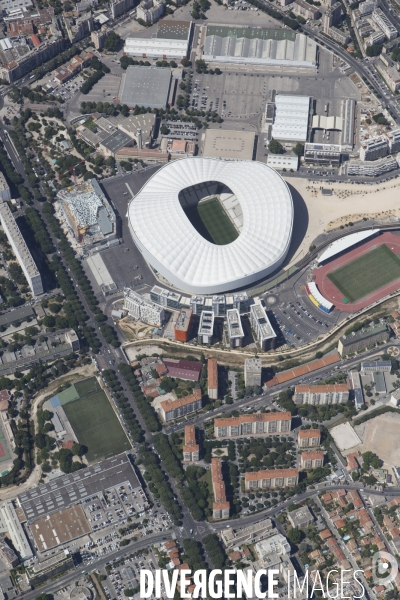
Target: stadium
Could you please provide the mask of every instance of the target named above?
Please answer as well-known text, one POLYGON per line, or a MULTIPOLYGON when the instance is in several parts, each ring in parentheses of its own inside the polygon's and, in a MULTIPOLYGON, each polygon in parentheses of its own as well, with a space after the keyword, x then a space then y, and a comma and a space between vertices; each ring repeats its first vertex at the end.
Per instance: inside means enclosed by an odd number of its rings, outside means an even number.
POLYGON ((400 274, 400 237, 390 232, 383 232, 376 229, 355 234, 342 238, 333 244, 334 248, 329 248, 319 257, 318 261, 321 266, 315 270, 314 293, 312 289, 306 290, 315 298, 318 293, 324 300, 326 305, 331 305, 344 312, 356 312, 385 297, 399 288, 400 274))
POLYGON ((288 186, 277 172, 264 164, 253 161, 227 161, 197 157, 177 160, 164 166, 153 175, 130 202, 127 215, 131 234, 135 243, 151 266, 179 290, 197 294, 214 294, 247 287, 271 274, 282 265, 290 246, 293 226, 293 202, 288 186))

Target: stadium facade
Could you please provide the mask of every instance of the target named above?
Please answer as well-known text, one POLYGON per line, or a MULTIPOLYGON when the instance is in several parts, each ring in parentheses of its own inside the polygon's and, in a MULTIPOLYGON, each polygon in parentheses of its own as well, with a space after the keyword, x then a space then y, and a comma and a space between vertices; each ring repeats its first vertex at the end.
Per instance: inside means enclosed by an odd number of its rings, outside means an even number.
POLYGON ((129 204, 127 215, 131 234, 135 243, 152 267, 178 289, 192 293, 213 294, 247 287, 268 276, 281 266, 289 250, 293 226, 293 202, 288 186, 278 173, 266 165, 255 161, 228 161, 196 157, 177 160, 162 167, 151 177, 129 204), (218 194, 218 186, 236 196, 243 213, 243 224, 237 239, 225 245, 217 245, 205 239, 194 227, 185 213, 184 206, 196 204, 202 199, 218 194))

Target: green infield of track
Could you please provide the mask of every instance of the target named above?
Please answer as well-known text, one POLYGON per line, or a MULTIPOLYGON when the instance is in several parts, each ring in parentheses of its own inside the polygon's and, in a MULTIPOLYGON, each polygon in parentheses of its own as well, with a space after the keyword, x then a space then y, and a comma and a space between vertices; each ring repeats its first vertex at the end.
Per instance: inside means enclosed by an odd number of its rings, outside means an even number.
POLYGON ((349 263, 327 274, 329 279, 350 302, 354 302, 369 295, 375 291, 381 288, 400 277, 400 259, 384 244, 349 263))
POLYGON ((231 243, 238 237, 238 233, 225 212, 217 198, 212 198, 194 206, 186 207, 184 210, 186 215, 195 229, 208 241, 217 245, 226 245, 231 243))

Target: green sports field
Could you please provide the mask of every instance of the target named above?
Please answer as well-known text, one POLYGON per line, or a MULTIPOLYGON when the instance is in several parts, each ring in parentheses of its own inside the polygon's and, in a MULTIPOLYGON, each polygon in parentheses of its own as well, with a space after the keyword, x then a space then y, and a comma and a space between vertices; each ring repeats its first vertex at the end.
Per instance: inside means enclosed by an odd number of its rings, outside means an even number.
POLYGON ((217 198, 212 198, 193 206, 184 208, 186 214, 194 228, 208 241, 217 245, 226 245, 232 242, 238 237, 238 233, 225 212, 217 198))
POLYGON ((377 248, 326 275, 330 280, 351 303, 361 299, 398 278, 400 278, 400 259, 384 244, 377 248))
POLYGON ((96 379, 97 391, 89 391, 95 384, 89 385, 89 380, 85 380, 84 385, 75 384, 76 388, 80 387, 83 392, 81 397, 64 405, 63 408, 79 442, 89 448, 86 456, 89 462, 97 461, 122 452, 128 450, 131 446, 113 409, 104 391, 99 388, 96 379))

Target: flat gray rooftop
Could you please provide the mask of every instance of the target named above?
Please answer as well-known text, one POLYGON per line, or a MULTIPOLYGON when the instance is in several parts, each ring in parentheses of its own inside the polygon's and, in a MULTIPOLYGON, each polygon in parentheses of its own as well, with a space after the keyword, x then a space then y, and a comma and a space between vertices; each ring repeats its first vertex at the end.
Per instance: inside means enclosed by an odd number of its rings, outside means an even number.
POLYGON ((0 315, 0 326, 7 326, 15 322, 20 320, 22 321, 28 318, 34 318, 35 314, 31 306, 23 306, 7 313, 0 315))
POLYGON ((18 496, 18 501, 24 512, 28 521, 36 519, 78 503, 88 497, 118 486, 126 482, 130 483, 133 490, 141 487, 133 467, 127 455, 122 454, 71 474, 67 474, 30 490, 18 496))
POLYGON ((153 108, 165 108, 167 104, 169 94, 172 75, 171 69, 165 68, 138 66, 129 66, 122 78, 120 89, 118 95, 121 104, 125 104, 132 108, 136 105, 153 108))
POLYGON ((165 21, 165 20, 159 23, 156 37, 159 39, 182 40, 187 40, 190 32, 191 22, 187 21, 165 21))
POLYGON ((106 148, 113 154, 122 148, 128 146, 132 145, 132 138, 124 132, 118 130, 102 140, 101 144, 106 148))

